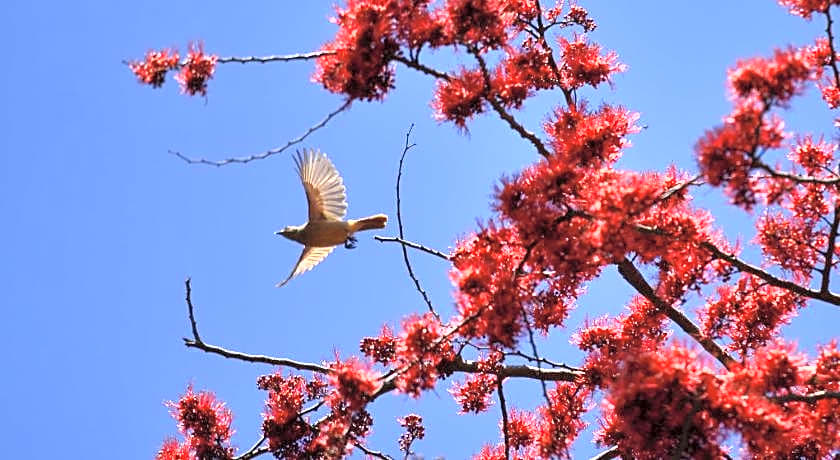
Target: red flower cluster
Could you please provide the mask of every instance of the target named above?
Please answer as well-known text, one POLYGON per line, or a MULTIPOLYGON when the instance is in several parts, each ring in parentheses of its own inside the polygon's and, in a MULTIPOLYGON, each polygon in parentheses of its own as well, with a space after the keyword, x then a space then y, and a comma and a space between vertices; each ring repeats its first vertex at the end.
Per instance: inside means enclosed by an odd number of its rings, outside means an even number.
POLYGON ((396 381, 398 390, 418 398, 421 392, 435 387, 437 379, 447 375, 445 367, 455 356, 450 339, 445 337, 445 332, 443 326, 437 318, 430 312, 422 316, 411 316, 402 322, 402 332, 397 343, 396 356, 392 363, 396 368, 401 369, 396 381))
POLYGON ((453 267, 449 275, 457 290, 455 295, 459 317, 457 321, 461 326, 459 332, 461 336, 469 338, 481 338, 489 344, 499 344, 509 347, 514 346, 520 333, 524 328, 525 305, 533 300, 534 277, 529 277, 519 272, 524 264, 526 251, 513 228, 498 227, 491 223, 488 227, 477 234, 459 243, 452 256, 453 267))
POLYGON ((800 16, 806 19, 810 19, 813 13, 825 13, 833 5, 840 5, 840 0, 779 0, 780 4, 789 8, 791 13, 792 14, 800 16))
POLYGON ((168 71, 179 67, 179 55, 177 50, 164 49, 159 51, 150 50, 146 55, 144 61, 138 63, 137 61, 129 63, 130 68, 138 78, 141 83, 147 84, 153 87, 158 87, 162 86, 165 80, 165 76, 168 71))
POLYGON ((180 83, 182 92, 191 95, 201 94, 202 96, 206 96, 207 86, 207 81, 212 78, 218 58, 216 55, 205 55, 202 43, 195 44, 191 43, 187 57, 179 73, 175 78, 180 83))
POLYGON ((589 408, 587 403, 590 393, 587 389, 577 384, 569 383, 559 383, 548 394, 550 404, 538 408, 539 418, 537 422, 536 445, 540 456, 544 458, 559 458, 568 457, 568 450, 574 440, 583 428, 587 425, 581 418, 589 408))
POLYGON ((776 50, 772 58, 754 58, 747 60, 738 61, 735 68, 729 71, 728 76, 730 86, 736 98, 746 99, 757 98, 777 104, 784 104, 802 91, 804 83, 813 77, 813 69, 810 50, 806 48, 799 50, 791 48, 786 50, 776 50))
POLYGON ((466 121, 475 115, 483 112, 486 107, 486 99, 488 92, 488 84, 485 80, 480 70, 472 70, 462 69, 460 73, 448 79, 439 82, 432 105, 435 110, 435 117, 439 120, 447 120, 452 121, 460 128, 466 128, 466 121))
POLYGON ((397 338, 393 335, 393 331, 386 324, 382 329, 379 337, 367 337, 363 338, 360 344, 360 351, 364 354, 378 363, 386 365, 394 360, 396 355, 396 350, 397 338))
POLYGON ((754 99, 745 99, 738 101, 732 114, 724 119, 724 124, 709 131, 697 143, 695 148, 701 173, 710 184, 716 186, 726 183, 726 190, 734 203, 750 210, 756 203, 756 190, 749 178, 759 149, 772 149, 780 147, 784 137, 782 120, 775 118, 767 119, 766 114, 769 109, 765 104, 754 99))
POLYGON ((423 439, 425 436, 425 429, 423 425, 423 421, 421 416, 414 414, 410 414, 398 419, 398 423, 407 430, 400 435, 399 442, 400 450, 407 454, 411 454, 410 447, 413 442, 418 439, 423 439))
POLYGON ((787 290, 767 285, 753 275, 743 275, 735 286, 724 285, 717 289, 718 299, 707 304, 703 316, 703 333, 713 338, 729 337, 732 341, 728 346, 729 350, 737 351, 744 357, 766 344, 777 336, 779 328, 788 322, 796 309, 803 306, 803 300, 787 290))
POLYGON ((501 362, 503 356, 500 352, 495 352, 479 360, 478 367, 481 372, 468 376, 462 385, 455 381, 450 392, 461 407, 461 414, 469 412, 479 413, 487 410, 492 403, 492 396, 499 384, 498 377, 493 373, 501 362))
POLYGON ((186 459, 207 460, 221 460, 233 458, 234 450, 230 445, 230 439, 233 433, 231 427, 232 415, 223 402, 218 401, 212 393, 208 392, 195 393, 190 385, 185 393, 177 403, 173 402, 168 403, 172 410, 172 414, 178 423, 179 431, 186 437, 186 442, 182 445, 171 439, 165 442, 157 457, 158 460, 177 460, 186 459))
POLYGON ((352 357, 343 362, 338 360, 332 365, 328 380, 334 391, 326 399, 333 408, 341 404, 345 405, 349 411, 357 411, 365 407, 371 397, 380 388, 379 375, 371 370, 356 358, 352 357))
POLYGON ((597 87, 600 83, 607 82, 612 74, 625 71, 627 66, 617 62, 617 53, 611 51, 602 57, 600 45, 587 42, 585 35, 580 35, 571 42, 561 37, 560 42, 562 57, 561 80, 563 88, 570 89, 576 89, 586 85, 597 87))
POLYGON ((393 69, 388 66, 400 47, 394 36, 393 17, 397 7, 397 2, 390 0, 348 0, 346 8, 338 10, 334 22, 339 25, 339 30, 334 40, 322 48, 335 54, 321 56, 317 62, 317 69, 313 78, 331 92, 347 94, 350 98, 367 100, 382 99, 389 89, 393 87, 393 69))
POLYGON ((420 316, 413 315, 403 321, 401 334, 396 338, 386 325, 379 337, 365 337, 361 343, 362 352, 384 365, 390 365, 399 370, 396 379, 397 389, 418 398, 422 390, 433 389, 438 379, 446 374, 445 366, 454 358, 451 341, 444 336, 445 332, 440 320, 431 313, 420 316))

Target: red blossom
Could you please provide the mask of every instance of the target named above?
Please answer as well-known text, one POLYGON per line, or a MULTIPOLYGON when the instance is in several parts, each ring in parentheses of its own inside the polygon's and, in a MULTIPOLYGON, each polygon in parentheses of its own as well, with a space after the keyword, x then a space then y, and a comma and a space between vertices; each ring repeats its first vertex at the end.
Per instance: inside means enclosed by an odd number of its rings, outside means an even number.
POLYGON ((463 383, 455 382, 449 391, 461 407, 460 413, 462 414, 470 412, 479 413, 487 410, 492 403, 492 394, 496 389, 498 380, 495 375, 483 373, 469 375, 463 383))
POLYGON ((387 364, 393 361, 396 355, 396 350, 397 340, 392 331, 386 324, 382 329, 379 337, 367 337, 363 338, 360 344, 360 348, 361 352, 378 363, 387 364))
POLYGON ((501 14, 507 1, 501 0, 448 0, 445 7, 446 15, 447 35, 454 38, 458 43, 471 46, 479 46, 493 48, 501 46, 507 42, 506 23, 501 14))
MULTIPOLYGON (((510 411, 507 429, 507 436, 509 444, 512 449, 521 449, 530 446, 535 440, 538 432, 536 419, 533 413, 525 411, 519 411, 514 409, 510 411)), ((504 425, 500 423, 500 428, 504 431, 504 425)))
POLYGON ((387 92, 394 86, 394 71, 389 65, 399 48, 395 35, 393 20, 397 10, 396 2, 392 0, 349 0, 345 9, 338 9, 334 22, 340 27, 333 41, 325 45, 322 50, 334 53, 318 57, 316 70, 313 80, 319 82, 329 91, 344 94, 353 99, 372 100, 382 100, 387 92))
POLYGON ((587 401, 589 397, 589 390, 572 383, 559 383, 548 394, 550 404, 538 408, 539 417, 536 438, 540 455, 545 458, 563 457, 568 456, 569 447, 580 432, 587 424, 580 418, 588 410, 587 401))
POLYGON ((336 391, 328 396, 328 401, 332 407, 339 403, 347 405, 349 410, 355 411, 363 408, 381 385, 378 379, 379 375, 371 370, 357 358, 352 357, 342 362, 338 360, 331 365, 331 371, 328 377, 329 383, 336 391))
POLYGON ((784 138, 783 129, 784 123, 779 119, 766 117, 767 107, 761 102, 751 99, 746 99, 738 102, 732 114, 724 119, 724 124, 709 131, 697 142, 695 148, 701 172, 709 183, 714 186, 726 184, 728 193, 734 203, 750 210, 756 202, 756 192, 749 179, 749 175, 754 165, 755 156, 760 148, 769 149, 778 148, 784 138))
POLYGON ((182 92, 191 95, 201 94, 202 96, 206 96, 207 86, 207 81, 212 78, 218 58, 216 55, 205 55, 202 43, 195 44, 190 43, 187 57, 180 71, 175 78, 180 83, 182 92))
POLYGON ((171 438, 166 440, 156 455, 154 460, 195 460, 195 456, 191 452, 188 444, 179 444, 177 440, 171 438))
POLYGON ((585 35, 580 35, 569 41, 564 38, 560 38, 560 43, 562 58, 561 79, 563 88, 574 89, 587 85, 595 87, 604 82, 608 82, 612 74, 626 71, 626 65, 619 63, 615 52, 610 52, 605 55, 601 55, 601 47, 597 44, 587 42, 585 35))
POLYGON ((177 68, 179 64, 179 55, 176 49, 163 49, 159 51, 150 50, 147 53, 143 62, 133 62, 129 63, 129 67, 141 83, 147 84, 153 87, 159 87, 163 85, 166 73, 170 70, 177 68))
POLYGON ((440 321, 431 312, 421 316, 412 316, 403 321, 401 333, 397 342, 396 357, 393 362, 396 368, 401 369, 396 381, 396 385, 399 390, 418 398, 421 391, 434 388, 437 379, 445 374, 444 366, 454 358, 451 341, 444 336, 444 329, 440 321))
POLYGON ((410 447, 413 442, 418 439, 423 439, 425 436, 425 429, 423 425, 422 417, 416 414, 409 414, 404 417, 398 419, 398 423, 407 430, 402 434, 401 434, 398 442, 401 451, 410 454, 410 447))
POLYGON ((435 98, 432 104, 435 111, 435 117, 439 120, 453 121, 460 128, 466 128, 466 121, 485 110, 486 104, 486 82, 480 70, 469 70, 463 69, 460 73, 447 80, 439 81, 435 93, 435 98))
POLYGON ((223 402, 217 400, 214 394, 206 391, 195 393, 190 385, 186 392, 177 403, 173 402, 167 403, 172 409, 172 415, 178 422, 179 430, 187 439, 189 447, 195 454, 197 460, 224 459, 233 458, 234 449, 229 444, 233 431, 231 427, 232 414, 223 402))
POLYGON ((751 351, 761 347, 777 336, 780 326, 789 322, 796 309, 803 305, 802 300, 788 290, 766 285, 753 275, 743 275, 735 286, 722 286, 718 288, 718 299, 707 304, 703 316, 703 333, 713 338, 728 337, 733 341, 728 346, 729 350, 737 351, 743 356, 747 356, 751 351))
POLYGON ((790 13, 810 20, 813 13, 822 13, 827 12, 830 6, 840 4, 840 0, 779 0, 779 4, 789 8, 790 13))
POLYGON ((728 76, 730 86, 735 96, 742 99, 756 98, 771 101, 776 104, 784 104, 794 96, 802 91, 804 82, 812 78, 812 60, 809 48, 798 50, 791 48, 786 50, 776 50, 773 58, 754 58, 747 60, 738 61, 735 68, 729 71, 728 76))
POLYGON ((582 103, 578 107, 558 108, 555 112, 554 117, 545 123, 544 128, 550 139, 557 161, 565 163, 568 168, 583 167, 597 167, 613 163, 618 159, 623 148, 629 146, 628 135, 639 132, 640 128, 635 124, 640 115, 624 108, 605 105, 595 112, 591 111, 582 103))

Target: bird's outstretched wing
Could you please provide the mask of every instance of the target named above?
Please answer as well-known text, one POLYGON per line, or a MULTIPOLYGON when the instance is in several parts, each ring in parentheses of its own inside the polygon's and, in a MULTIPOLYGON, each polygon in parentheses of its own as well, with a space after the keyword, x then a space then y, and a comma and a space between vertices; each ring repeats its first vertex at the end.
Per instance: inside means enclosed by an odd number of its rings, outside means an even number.
POLYGON ((302 153, 298 152, 295 160, 300 178, 306 193, 308 204, 309 221, 326 220, 341 220, 345 217, 347 206, 345 188, 343 181, 335 167, 325 154, 316 150, 308 150, 302 153))
POLYGON ((281 287, 297 276, 311 269, 319 263, 329 254, 333 251, 334 247, 315 247, 307 246, 304 249, 296 265, 290 275, 282 282, 276 284, 276 287, 281 287))

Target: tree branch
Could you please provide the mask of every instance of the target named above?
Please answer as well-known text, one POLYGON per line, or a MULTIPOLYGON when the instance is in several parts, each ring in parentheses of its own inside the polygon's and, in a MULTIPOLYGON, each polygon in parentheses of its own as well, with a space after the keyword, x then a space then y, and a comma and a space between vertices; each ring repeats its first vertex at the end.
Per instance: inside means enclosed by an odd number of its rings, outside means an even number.
POLYGON ((373 238, 380 242, 395 242, 408 247, 419 250, 443 259, 448 261, 452 259, 450 256, 442 252, 417 243, 412 242, 401 238, 393 237, 385 237, 377 235, 373 238))
POLYGON ((226 57, 219 57, 217 60, 218 63, 242 63, 240 64, 252 63, 289 62, 287 61, 306 60, 315 59, 322 56, 335 54, 336 50, 321 50, 313 52, 291 54, 285 55, 253 56, 238 57, 234 56, 226 57))
POLYGON ((617 264, 618 270, 622 277, 644 297, 675 323, 721 363, 727 369, 737 362, 722 348, 710 338, 703 335, 698 326, 691 321, 685 314, 667 303, 655 294, 654 290, 630 260, 625 258, 617 264))
POLYGON ((242 164, 257 160, 261 160, 280 153, 292 146, 302 142, 310 135, 317 130, 322 128, 334 117, 350 107, 353 99, 348 99, 339 107, 328 115, 318 123, 308 128, 303 134, 296 138, 290 140, 284 145, 261 153, 243 157, 233 157, 222 160, 210 160, 203 158, 199 158, 189 157, 177 151, 170 150, 169 153, 181 159, 189 164, 202 164, 215 166, 219 167, 234 163, 238 163, 242 164))
POLYGON ((590 458, 590 460, 609 460, 620 456, 619 450, 618 452, 618 447, 614 446, 590 458))
POLYGON ((510 460, 510 451, 509 428, 509 422, 506 402, 503 389, 502 378, 497 375, 497 390, 500 403, 501 412, 503 425, 502 429, 503 433, 505 452, 505 459, 510 460))
POLYGON ((782 403, 793 401, 811 403, 824 399, 840 399, 840 391, 827 391, 823 390, 803 395, 793 394, 794 393, 779 396, 769 397, 771 401, 782 403))

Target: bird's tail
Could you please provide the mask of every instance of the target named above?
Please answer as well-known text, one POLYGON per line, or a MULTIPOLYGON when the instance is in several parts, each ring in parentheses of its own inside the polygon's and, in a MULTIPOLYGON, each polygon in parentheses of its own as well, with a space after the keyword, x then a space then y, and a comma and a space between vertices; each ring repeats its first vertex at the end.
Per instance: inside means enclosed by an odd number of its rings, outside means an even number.
POLYGON ((359 219, 352 219, 348 221, 350 228, 352 234, 359 231, 385 228, 388 219, 387 215, 381 214, 377 214, 371 216, 359 219))

